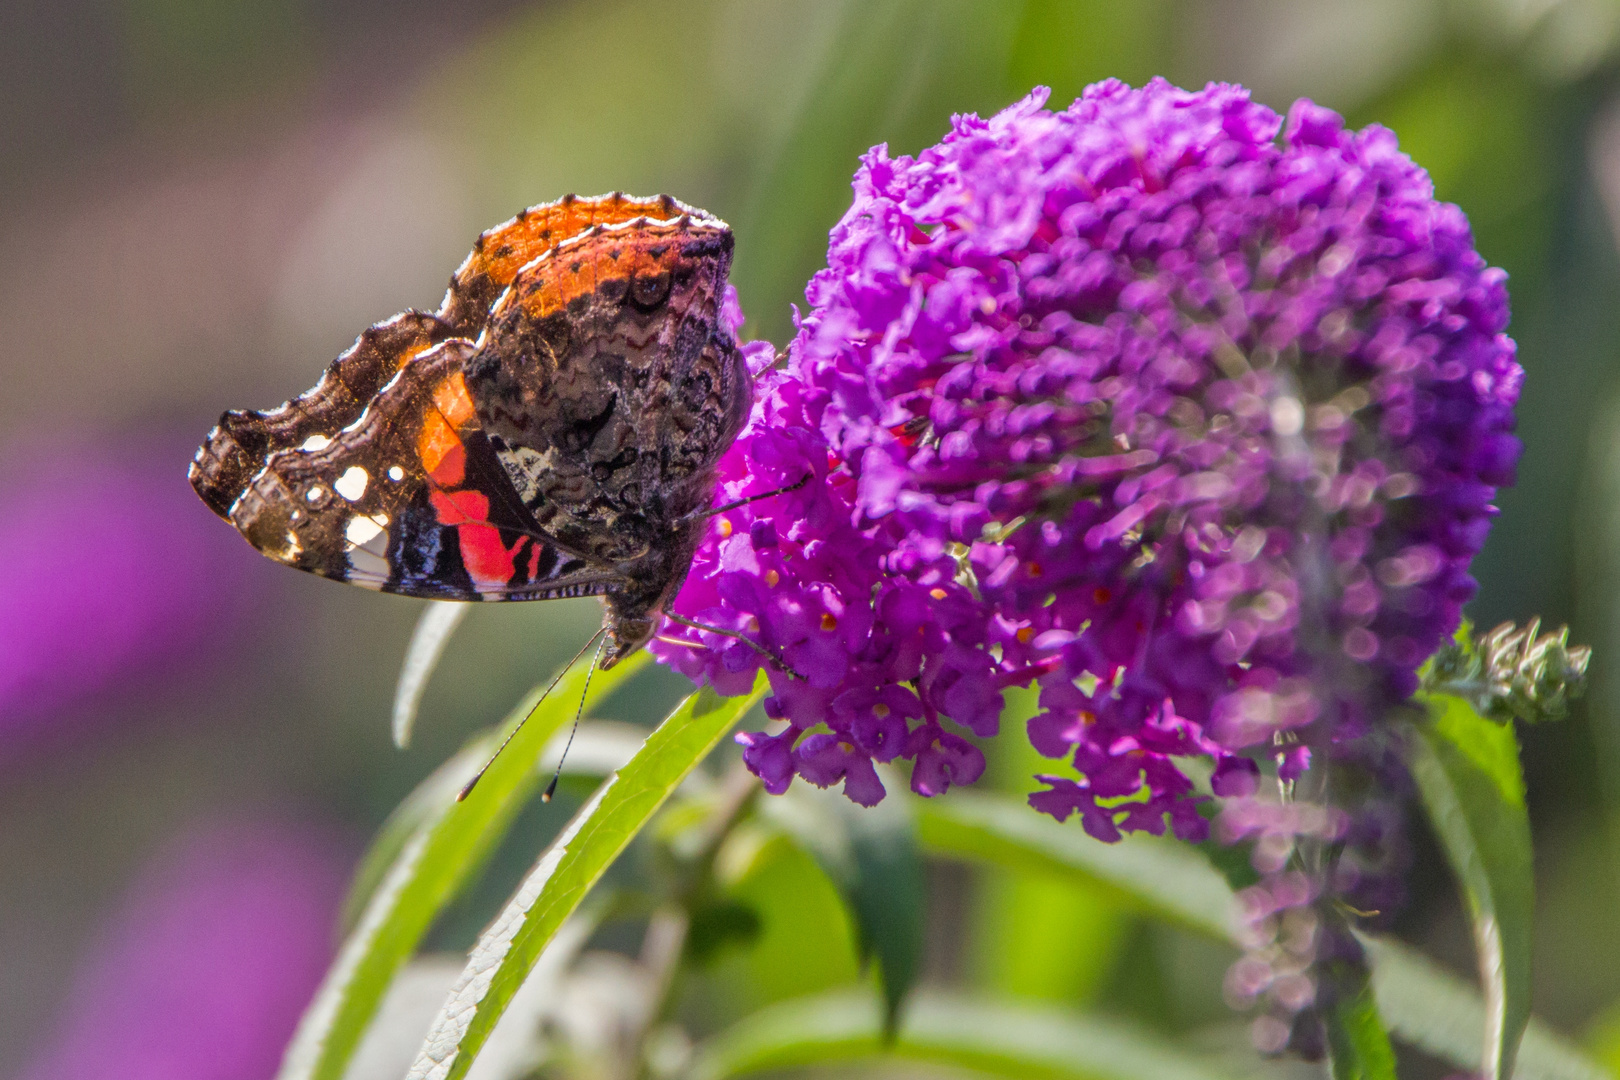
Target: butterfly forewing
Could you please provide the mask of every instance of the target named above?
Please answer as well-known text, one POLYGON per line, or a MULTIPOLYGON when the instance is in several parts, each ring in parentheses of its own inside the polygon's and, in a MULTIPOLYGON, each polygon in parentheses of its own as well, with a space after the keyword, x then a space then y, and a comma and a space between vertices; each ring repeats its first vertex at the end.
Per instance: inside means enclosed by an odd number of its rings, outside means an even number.
POLYGON ((231 507, 273 454, 287 449, 323 446, 354 422, 401 367, 451 334, 446 323, 434 315, 410 311, 365 330, 351 348, 335 359, 314 388, 270 411, 233 410, 226 413, 198 451, 190 469, 191 482, 206 504, 222 517, 229 517, 231 507))
POLYGON ((666 195, 645 199, 614 193, 597 198, 581 199, 573 196, 527 209, 510 220, 481 234, 470 254, 453 277, 440 314, 466 336, 473 337, 484 328, 491 306, 516 278, 522 267, 593 226, 623 223, 634 219, 673 220, 683 215, 708 216, 666 195))
POLYGON ((537 530, 522 510, 481 432, 467 396, 461 368, 474 346, 460 338, 445 342, 401 369, 353 424, 319 449, 275 452, 231 509, 231 520, 251 543, 273 558, 321 575, 387 591, 439 599, 528 598, 578 581, 585 564, 562 553, 537 530))

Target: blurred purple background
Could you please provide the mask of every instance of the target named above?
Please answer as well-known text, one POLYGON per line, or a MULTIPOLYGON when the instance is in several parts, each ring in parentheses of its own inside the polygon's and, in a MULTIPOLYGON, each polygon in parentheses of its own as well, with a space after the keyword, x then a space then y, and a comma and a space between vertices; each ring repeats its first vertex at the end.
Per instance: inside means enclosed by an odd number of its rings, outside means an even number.
POLYGON ((77 1080, 88 1077, 119 1077, 125 1080, 251 1080, 272 1075, 297 1021, 333 954, 332 928, 346 881, 347 854, 320 825, 305 821, 264 819, 216 823, 181 834, 153 857, 90 940, 89 952, 74 974, 65 1004, 35 1058, 19 1073, 20 1080, 77 1080))

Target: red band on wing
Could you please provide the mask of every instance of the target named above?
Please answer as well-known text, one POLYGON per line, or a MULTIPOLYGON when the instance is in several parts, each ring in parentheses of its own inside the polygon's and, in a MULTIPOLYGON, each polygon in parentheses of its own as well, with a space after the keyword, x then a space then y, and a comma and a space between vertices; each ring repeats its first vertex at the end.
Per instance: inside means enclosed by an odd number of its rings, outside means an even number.
POLYGON ((433 399, 435 410, 427 418, 418 441, 419 456, 435 488, 428 496, 439 524, 456 527, 463 564, 475 584, 483 588, 504 586, 514 578, 514 550, 507 548, 499 530, 490 524, 490 497, 477 490, 456 488, 466 479, 466 452, 460 432, 477 423, 463 377, 457 372, 434 389, 433 399))
POLYGON ((430 491, 430 502, 440 523, 457 529, 461 556, 469 576, 480 586, 504 585, 514 577, 514 552, 506 547, 498 529, 488 524, 489 499, 480 492, 469 490, 446 491, 430 491))
POLYGON ((498 530, 488 525, 467 523, 457 526, 462 560, 469 575, 479 586, 497 586, 506 584, 515 577, 514 551, 506 548, 498 530))

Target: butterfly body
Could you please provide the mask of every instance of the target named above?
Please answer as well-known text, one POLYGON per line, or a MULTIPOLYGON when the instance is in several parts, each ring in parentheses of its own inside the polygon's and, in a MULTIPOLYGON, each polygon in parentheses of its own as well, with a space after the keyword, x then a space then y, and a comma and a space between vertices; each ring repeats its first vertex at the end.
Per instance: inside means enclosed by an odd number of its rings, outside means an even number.
POLYGON ((752 400, 752 379, 721 312, 733 242, 725 223, 666 198, 638 200, 616 195, 536 207, 481 236, 436 313, 407 312, 367 330, 311 391, 268 413, 228 411, 197 453, 190 479, 202 499, 266 555, 301 569, 383 591, 449 600, 528 600, 596 594, 605 600, 606 667, 643 645, 687 574, 715 491, 714 467, 740 431, 752 400))

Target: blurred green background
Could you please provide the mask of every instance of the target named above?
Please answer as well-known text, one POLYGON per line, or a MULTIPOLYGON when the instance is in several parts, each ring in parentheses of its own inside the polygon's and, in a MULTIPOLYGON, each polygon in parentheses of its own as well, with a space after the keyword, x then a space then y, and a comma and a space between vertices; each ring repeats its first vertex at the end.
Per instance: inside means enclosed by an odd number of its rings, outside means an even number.
MULTIPOLYGON (((0 584, 0 738, 0 1077, 47 1038, 141 868, 177 836, 215 819, 272 819, 324 843, 334 866, 348 867, 391 807, 434 765, 578 647, 598 618, 590 601, 476 609, 429 689, 416 747, 394 752, 386 728, 396 669, 418 605, 287 572, 259 558, 184 489, 189 453, 224 407, 268 407, 304 389, 361 328, 409 306, 432 307, 478 230, 564 192, 670 192, 731 222, 747 334, 785 344, 860 154, 878 141, 910 153, 940 138, 953 112, 994 112, 1043 83, 1060 107, 1096 78, 1240 81, 1279 112, 1306 95, 1362 123, 1383 122, 1471 219, 1484 257, 1508 270, 1525 381, 1519 428, 1527 453, 1477 572, 1476 623, 1541 616, 1596 647, 1593 693, 1569 723, 1523 732, 1538 855, 1537 1013, 1620 1060, 1620 126, 1620 4, 1612 0, 751 0, 430 3, 369 0, 13 0, 0 8, 0 442, 7 459, 0 507, 28 505, 48 485, 61 513, 13 516, 13 548, 45 534, 99 597, 79 605, 0 584), (165 651, 161 624, 97 644, 132 577, 163 566, 164 593, 194 595, 206 629, 165 651), (74 479, 99 462, 144 476, 166 494, 160 523, 120 529, 74 479), (21 643, 47 623, 56 644, 25 663, 21 643), (45 463, 65 456, 90 463, 58 476, 45 463), (204 559, 170 538, 170 528, 208 548, 204 559)), ((1218 988, 1227 955, 1051 882, 931 866, 928 979, 1125 1013, 1168 1031, 1231 1027, 1218 988)), ((802 925, 767 925, 755 956, 722 959, 704 1006, 724 1014, 726 991, 768 999, 853 979, 848 927, 813 863, 781 844, 761 852, 735 887, 763 904, 795 903, 802 925)), ((1462 972, 1473 966, 1466 925, 1432 840, 1417 834, 1412 900, 1399 932, 1462 972)), ((526 817, 485 895, 464 900, 435 941, 462 947, 563 814, 565 805, 526 817)), ((613 706, 621 719, 650 721, 682 683, 664 673, 613 706)), ((1035 760, 1013 731, 986 782, 1024 791, 1035 760)))

